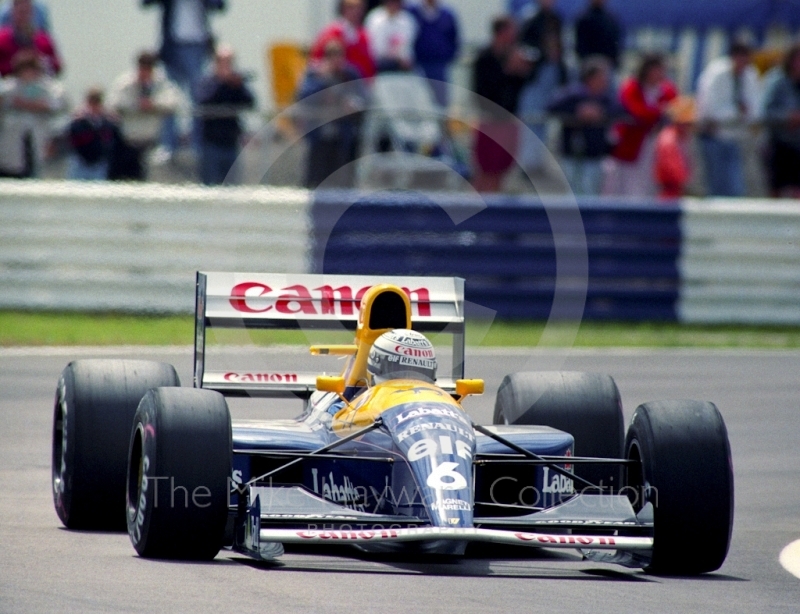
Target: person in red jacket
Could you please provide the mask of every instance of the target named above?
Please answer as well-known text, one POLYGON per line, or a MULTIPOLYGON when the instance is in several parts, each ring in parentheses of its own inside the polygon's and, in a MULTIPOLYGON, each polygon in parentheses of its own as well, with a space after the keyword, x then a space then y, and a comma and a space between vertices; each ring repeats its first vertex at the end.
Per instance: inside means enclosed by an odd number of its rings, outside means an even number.
POLYGON ((13 59, 20 50, 31 49, 37 51, 41 59, 46 73, 52 76, 60 73, 62 67, 61 62, 53 41, 46 31, 35 29, 33 0, 13 0, 10 25, 0 28, 0 76, 5 77, 10 75, 13 71, 13 59))
POLYGON ((659 199, 670 199, 679 198, 685 195, 686 187, 691 178, 693 165, 689 149, 692 127, 695 121, 695 107, 694 102, 691 98, 680 96, 673 101, 668 108, 667 113, 672 123, 661 129, 656 139, 654 172, 656 181, 659 187, 659 199))
POLYGON ((340 0, 338 10, 340 17, 322 30, 317 37, 311 48, 310 54, 311 60, 319 62, 324 59, 326 46, 332 39, 341 42, 345 50, 345 58, 349 64, 355 67, 364 78, 372 78, 376 72, 376 66, 370 50, 368 38, 363 25, 363 20, 365 13, 364 0, 340 0))
POLYGON ((679 95, 676 86, 667 79, 665 61, 661 55, 653 54, 643 58, 636 75, 623 82, 620 91, 620 101, 624 111, 629 117, 614 127, 616 141, 605 182, 604 194, 641 197, 654 196, 656 189, 653 174, 653 157, 658 124, 662 121, 667 105, 679 95))

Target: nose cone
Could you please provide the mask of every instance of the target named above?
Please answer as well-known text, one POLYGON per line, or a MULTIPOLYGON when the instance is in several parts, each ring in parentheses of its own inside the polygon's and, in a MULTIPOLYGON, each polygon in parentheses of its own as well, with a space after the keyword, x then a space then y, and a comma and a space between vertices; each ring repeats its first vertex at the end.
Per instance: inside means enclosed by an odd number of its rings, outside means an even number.
POLYGON ((472 462, 475 449, 475 436, 469 419, 458 407, 446 403, 423 402, 402 404, 383 413, 382 417, 397 447, 406 459, 433 525, 444 527, 472 527, 474 496, 472 462))

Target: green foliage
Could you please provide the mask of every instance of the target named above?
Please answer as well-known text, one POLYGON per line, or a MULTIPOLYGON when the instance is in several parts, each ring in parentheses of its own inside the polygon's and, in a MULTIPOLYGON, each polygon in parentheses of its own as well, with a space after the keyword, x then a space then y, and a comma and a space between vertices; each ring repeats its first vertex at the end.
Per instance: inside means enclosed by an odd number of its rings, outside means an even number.
MULTIPOLYGON (((673 323, 618 323, 582 322, 575 335, 575 325, 560 323, 547 326, 541 322, 497 322, 467 322, 467 343, 472 346, 527 347, 704 347, 735 348, 800 348, 800 327, 767 327, 724 325, 684 325, 673 323)), ((150 316, 98 313, 67 313, 0 311, 0 346, 75 345, 192 345, 194 322, 189 315, 150 316)), ((301 331, 245 331, 216 331, 214 341, 223 343, 290 344, 308 345, 309 337, 301 331)), ((312 340, 316 343, 346 343, 341 334, 327 334, 312 340)))
POLYGON ((69 345, 185 345, 192 344, 194 325, 192 316, 143 316, 119 314, 28 312, 5 311, 0 313, 0 346, 69 345))
POLYGON ((469 342, 483 346, 575 347, 679 347, 728 348, 800 348, 800 327, 767 327, 736 325, 694 325, 654 322, 629 323, 609 322, 582 322, 576 334, 574 325, 554 324, 547 327, 547 332, 544 336, 545 324, 538 322, 496 322, 491 327, 483 340, 470 339, 469 328, 467 337, 469 342))

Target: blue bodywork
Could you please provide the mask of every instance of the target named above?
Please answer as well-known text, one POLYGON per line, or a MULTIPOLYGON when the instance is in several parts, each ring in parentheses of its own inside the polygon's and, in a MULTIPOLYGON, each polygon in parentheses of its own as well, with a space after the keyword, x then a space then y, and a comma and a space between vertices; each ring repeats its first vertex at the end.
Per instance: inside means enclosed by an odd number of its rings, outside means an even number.
MULTIPOLYGON (((402 519, 428 526, 467 528, 474 526, 481 516, 497 516, 499 511, 520 514, 552 507, 573 496, 572 482, 546 466, 517 464, 495 470, 488 479, 483 477, 484 468, 476 459, 492 457, 497 463, 514 452, 502 443, 474 431, 470 417, 455 404, 420 401, 395 406, 380 413, 381 426, 320 456, 305 456, 301 462, 276 473, 259 483, 274 486, 300 486, 319 497, 355 512, 395 518, 403 526, 402 519)), ((319 450, 342 438, 342 433, 332 428, 332 418, 326 409, 337 399, 334 395, 315 393, 307 413, 295 420, 234 422, 233 426, 234 486, 247 483, 303 454, 319 450)), ((536 454, 550 456, 571 456, 574 444, 572 435, 547 427, 496 426, 492 428, 510 442, 536 454)), ((452 542, 437 549, 428 544, 436 552, 456 553, 452 542)), ((297 526, 320 528, 333 525, 307 524, 298 520, 297 526)), ((232 509, 237 506, 238 499, 234 491, 231 502, 232 509)))

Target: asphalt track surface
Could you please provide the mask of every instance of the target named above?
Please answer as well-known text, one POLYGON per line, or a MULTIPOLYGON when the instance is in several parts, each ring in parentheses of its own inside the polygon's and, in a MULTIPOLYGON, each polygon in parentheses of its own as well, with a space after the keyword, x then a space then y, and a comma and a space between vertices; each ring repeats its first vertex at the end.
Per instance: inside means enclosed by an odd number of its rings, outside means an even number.
MULTIPOLYGON (((566 355, 535 353, 535 365, 614 374, 622 394, 627 419, 639 403, 656 398, 695 398, 716 401, 726 421, 732 445, 736 487, 736 511, 733 539, 728 559, 719 572, 696 578, 663 578, 609 565, 582 562, 578 554, 494 551, 477 552, 467 558, 444 561, 372 558, 350 550, 291 550, 276 563, 259 564, 224 550, 212 563, 194 564, 138 559, 126 534, 70 532, 61 527, 54 511, 50 491, 50 446, 53 393, 59 372, 70 359, 100 354, 164 360, 175 364, 184 382, 191 382, 191 350, 120 349, 0 350, 0 612, 93 612, 98 611, 243 612, 513 612, 800 612, 800 580, 786 571, 777 561, 784 546, 800 537, 800 352, 665 351, 631 350, 576 351, 566 355)), ((487 378, 487 396, 469 401, 467 407, 479 422, 490 423, 495 391, 504 373, 531 366, 525 352, 484 350, 468 352, 467 376, 487 378)), ((263 415, 256 402, 240 401, 231 409, 235 418, 263 415)), ((270 413, 278 418, 290 416, 298 406, 281 404, 270 413)))

